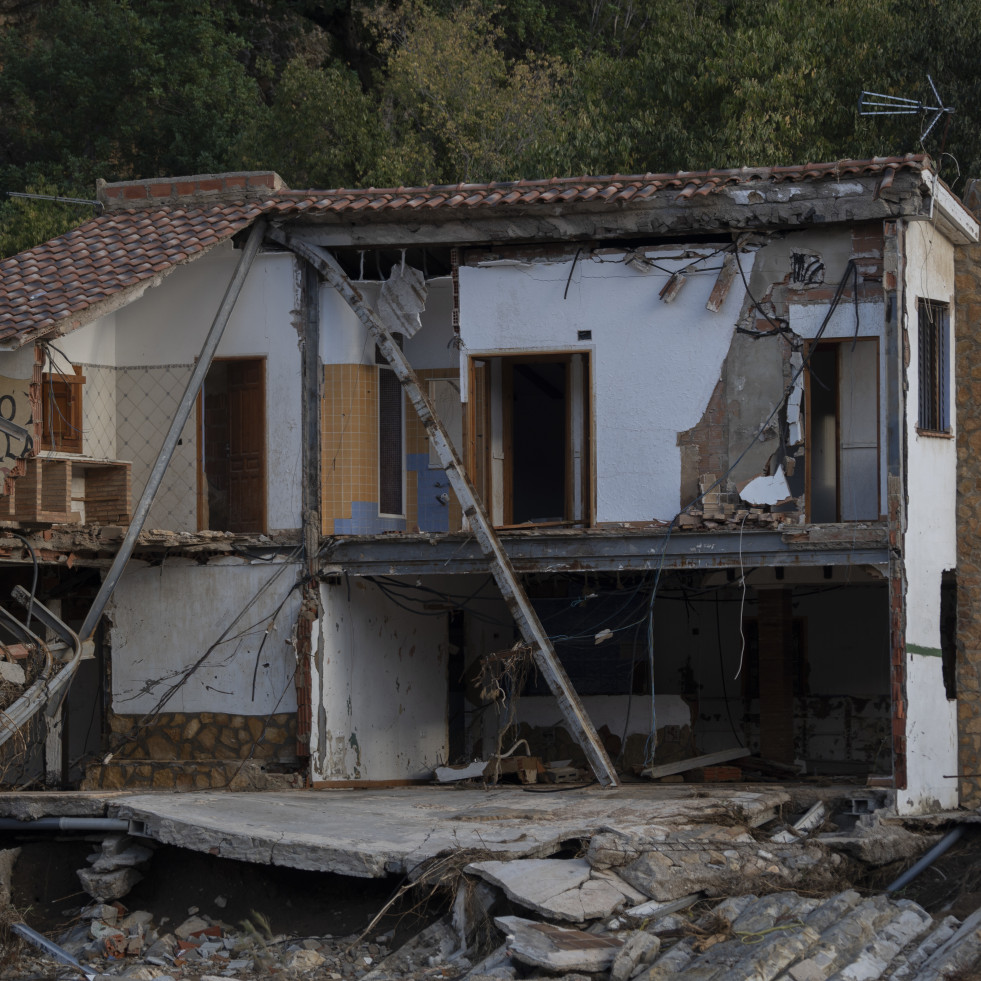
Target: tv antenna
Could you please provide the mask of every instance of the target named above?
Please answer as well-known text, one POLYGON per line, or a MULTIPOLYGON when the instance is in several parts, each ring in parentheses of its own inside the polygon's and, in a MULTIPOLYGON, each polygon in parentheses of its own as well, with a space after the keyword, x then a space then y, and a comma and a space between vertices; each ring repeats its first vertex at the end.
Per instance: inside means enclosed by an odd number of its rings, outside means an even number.
POLYGON ((926 75, 937 104, 929 106, 921 101, 876 92, 862 91, 859 102, 859 113, 866 116, 879 115, 893 115, 933 113, 932 117, 920 136, 920 143, 924 140, 942 116, 951 114, 955 111, 954 107, 944 105, 931 76, 926 75))

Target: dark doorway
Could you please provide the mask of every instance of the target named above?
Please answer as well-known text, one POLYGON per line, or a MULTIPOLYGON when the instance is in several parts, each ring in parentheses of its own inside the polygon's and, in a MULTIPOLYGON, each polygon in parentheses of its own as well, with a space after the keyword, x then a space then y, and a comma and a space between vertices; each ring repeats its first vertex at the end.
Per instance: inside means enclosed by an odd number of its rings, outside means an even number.
POLYGON ((505 363, 511 370, 512 417, 511 421, 512 523, 563 521, 566 515, 566 446, 567 424, 566 389, 567 366, 565 362, 505 363))

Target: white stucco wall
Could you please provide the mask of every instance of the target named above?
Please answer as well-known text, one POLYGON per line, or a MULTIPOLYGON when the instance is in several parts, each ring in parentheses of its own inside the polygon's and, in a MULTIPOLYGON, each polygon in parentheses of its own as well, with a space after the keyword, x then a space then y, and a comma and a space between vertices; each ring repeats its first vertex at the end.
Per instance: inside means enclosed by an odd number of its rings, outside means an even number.
MULTIPOLYGON (((931 299, 949 304, 950 324, 948 379, 954 377, 954 261, 952 245, 928 222, 910 222, 906 227, 905 315, 909 342, 907 414, 907 529, 905 538, 907 647, 932 652, 928 656, 908 650, 906 657, 907 737, 907 790, 897 793, 897 806, 901 813, 957 806, 957 780, 944 778, 957 773, 956 701, 945 698, 940 651, 940 604, 942 571, 956 567, 956 448, 955 439, 918 434, 918 382, 919 376, 917 299, 931 299)), ((950 394, 951 436, 956 433, 953 389, 950 394)))
MULTIPOLYGON (((216 357, 265 357, 266 416, 267 523, 270 530, 295 529, 301 525, 300 353, 293 319, 299 307, 298 289, 292 257, 284 252, 258 255, 218 346, 216 357)), ((227 242, 202 258, 174 271, 161 285, 117 313, 116 364, 121 367, 194 363, 241 254, 227 242)))
MULTIPOLYGON (((111 366, 117 375, 114 393, 104 383, 85 387, 86 455, 133 461, 133 499, 139 495, 240 255, 229 241, 200 258, 173 271, 163 282, 126 306, 58 340, 57 346, 74 364, 111 366), (119 439, 106 433, 110 410, 119 412, 114 421, 119 439)), ((287 253, 259 253, 218 346, 216 357, 265 357, 266 415, 267 525, 272 532, 301 526, 300 356, 294 319, 300 303, 293 258, 287 253)), ((196 473, 198 449, 195 414, 193 410, 149 518, 150 526, 196 531, 196 473)))
MULTIPOLYGON (((460 268, 461 358, 519 351, 580 351, 589 353, 593 404, 597 522, 672 518, 678 510, 681 462, 676 436, 699 422, 719 377, 745 291, 735 285, 718 314, 704 307, 718 276, 721 259, 717 256, 704 262, 705 271, 689 270, 688 280, 673 303, 665 304, 658 296, 673 271, 691 263, 695 252, 680 260, 678 249, 646 251, 663 268, 642 272, 623 262, 578 260, 491 263, 460 268), (592 331, 589 341, 577 341, 579 330, 592 331)), ((741 256, 748 276, 753 257, 741 256)))
MULTIPOLYGON (((454 372, 458 369, 459 361, 455 348, 449 343, 453 337, 452 322, 452 284, 448 277, 427 281, 428 293, 425 308, 420 315, 421 326, 414 336, 405 340, 404 352, 415 369, 446 368, 454 372)), ((337 291, 328 285, 322 285, 320 293, 321 327, 321 359, 325 365, 375 363, 375 345, 370 339, 367 330, 337 291)), ((381 284, 375 280, 355 284, 369 305, 375 304, 381 284)))
POLYGON ((290 637, 299 607, 299 593, 294 590, 279 613, 256 662, 269 617, 284 600, 302 570, 294 563, 221 560, 202 565, 191 560, 171 559, 155 567, 132 561, 121 579, 107 611, 112 651, 112 709, 119 714, 147 713, 159 706, 165 712, 218 712, 253 715, 295 711, 296 702, 293 678, 296 660, 290 637), (230 639, 220 644, 161 706, 165 694, 227 629, 230 639), (256 675, 255 698, 251 697, 253 671, 256 675))
POLYGON ((313 728, 311 742, 311 778, 316 781, 381 781, 427 778, 447 757, 447 619, 441 616, 419 616, 395 606, 371 581, 353 578, 321 589, 325 614, 312 640, 316 655, 313 672, 313 728))

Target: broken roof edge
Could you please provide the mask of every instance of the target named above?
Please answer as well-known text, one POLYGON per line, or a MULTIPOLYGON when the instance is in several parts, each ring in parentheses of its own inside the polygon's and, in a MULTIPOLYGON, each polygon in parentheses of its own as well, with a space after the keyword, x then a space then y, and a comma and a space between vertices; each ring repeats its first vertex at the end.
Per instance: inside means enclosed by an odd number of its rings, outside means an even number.
POLYGON ((240 171, 223 173, 153 178, 109 183, 99 178, 96 182, 96 197, 106 211, 135 210, 158 210, 165 207, 206 207, 221 203, 238 203, 251 200, 258 200, 289 190, 281 176, 274 171, 240 171))
POLYGON ((932 203, 931 215, 918 216, 919 220, 933 220, 948 239, 960 246, 978 242, 981 229, 978 219, 972 212, 947 186, 938 175, 925 169, 921 174, 921 180, 928 188, 932 203))

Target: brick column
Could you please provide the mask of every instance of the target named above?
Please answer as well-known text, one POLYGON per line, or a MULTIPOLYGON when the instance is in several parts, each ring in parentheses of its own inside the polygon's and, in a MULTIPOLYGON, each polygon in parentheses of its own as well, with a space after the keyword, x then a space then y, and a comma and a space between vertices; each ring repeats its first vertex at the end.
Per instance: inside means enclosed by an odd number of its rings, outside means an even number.
POLYGON ((761 589, 757 591, 758 605, 759 639, 760 754, 763 758, 786 763, 793 763, 795 757, 794 744, 794 700, 792 667, 793 661, 792 594, 790 589, 761 589))
POLYGON ((959 758, 959 792, 962 805, 973 807, 981 806, 981 245, 960 246, 956 251, 955 322, 956 352, 956 416, 958 463, 957 509, 957 679, 959 758))

